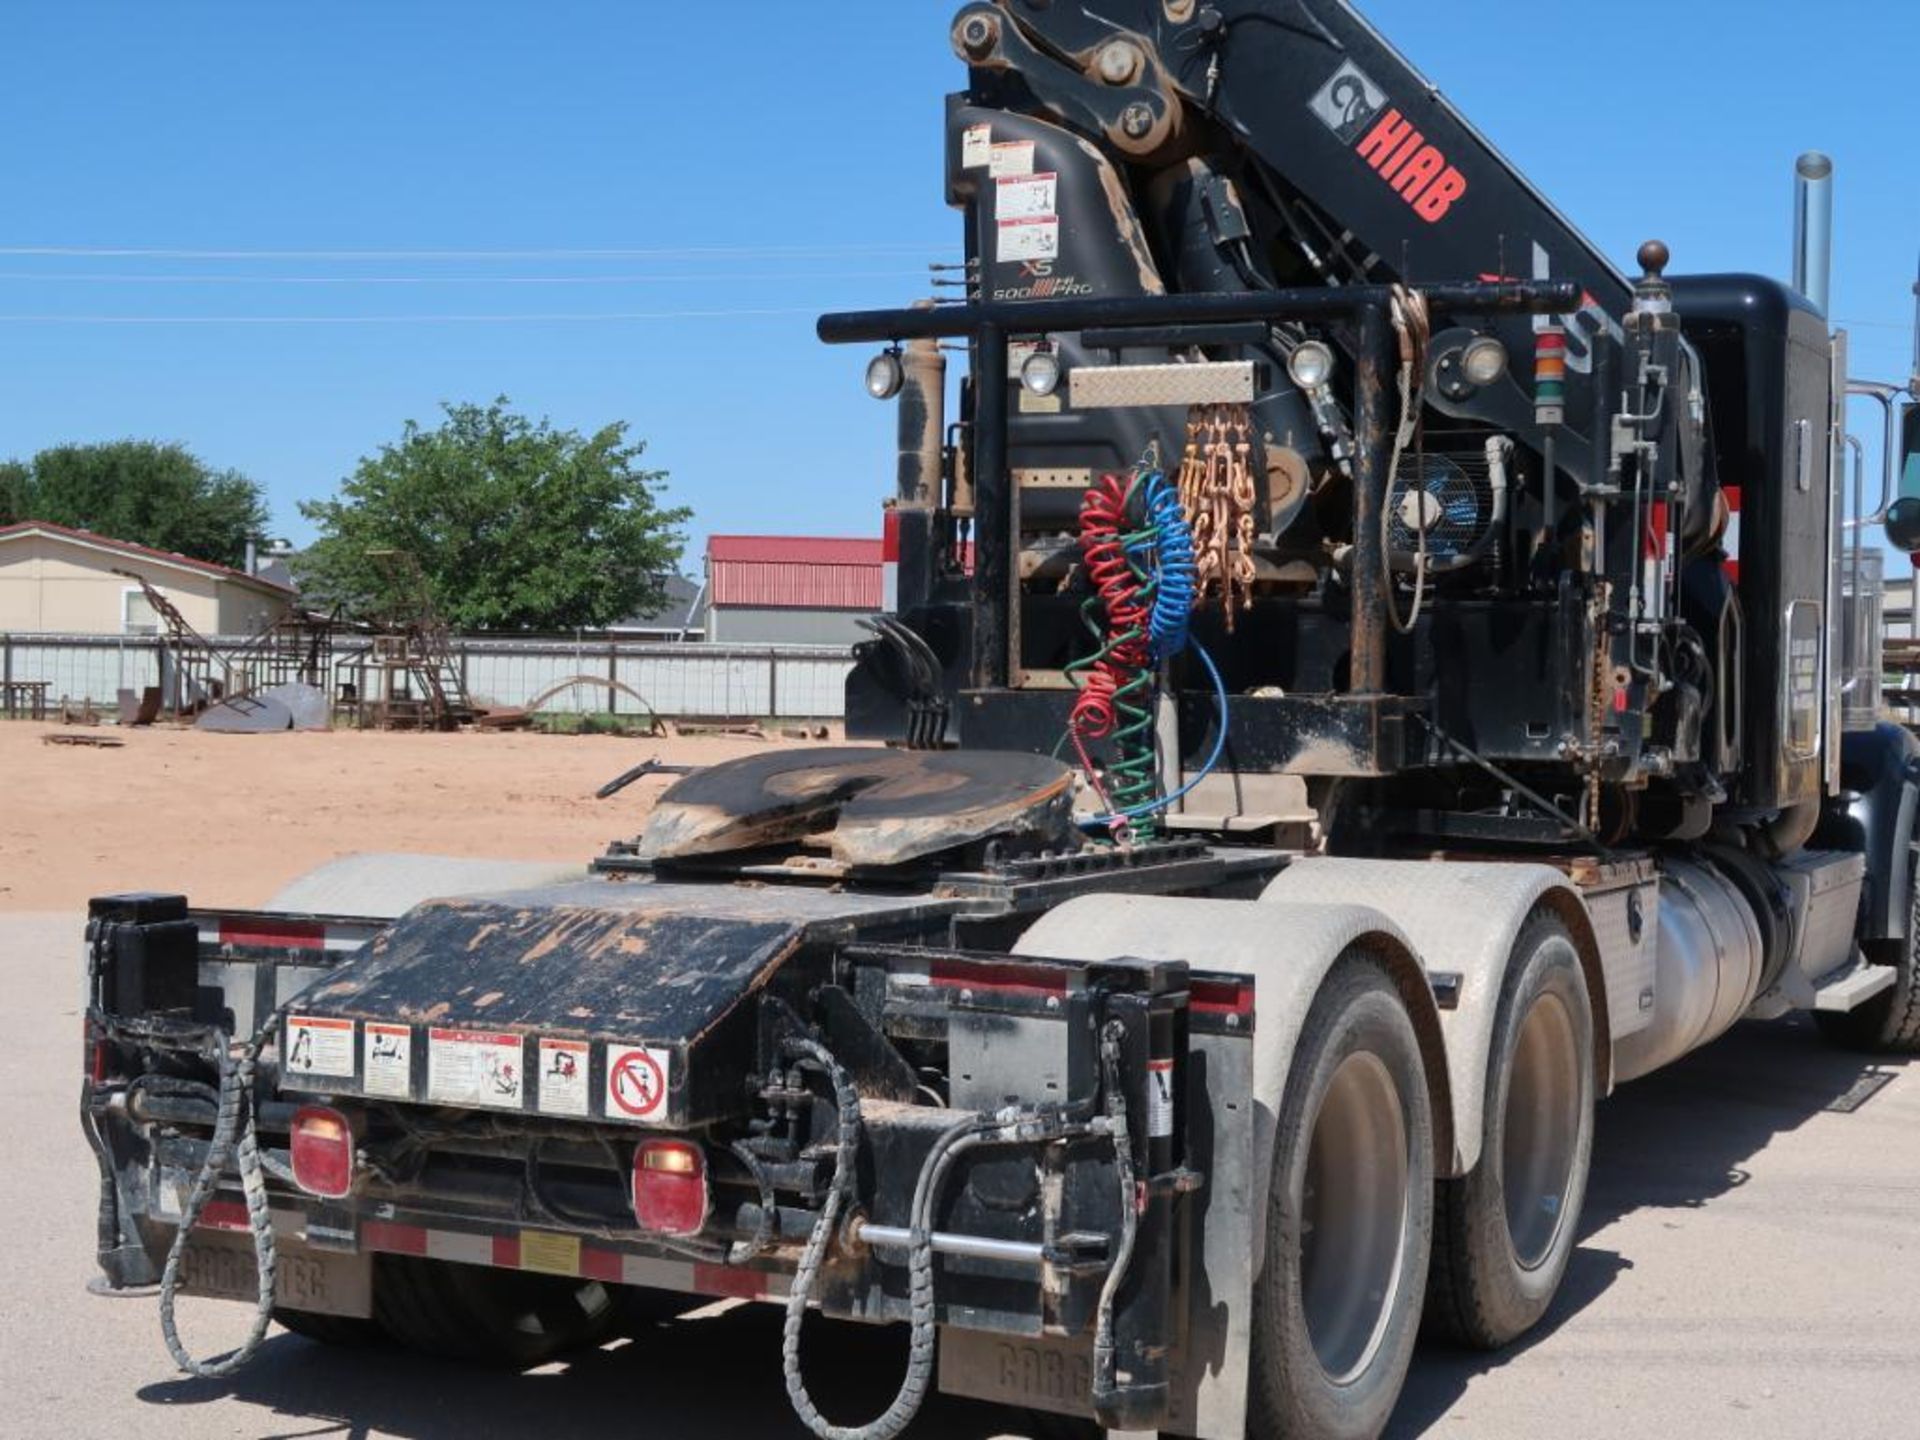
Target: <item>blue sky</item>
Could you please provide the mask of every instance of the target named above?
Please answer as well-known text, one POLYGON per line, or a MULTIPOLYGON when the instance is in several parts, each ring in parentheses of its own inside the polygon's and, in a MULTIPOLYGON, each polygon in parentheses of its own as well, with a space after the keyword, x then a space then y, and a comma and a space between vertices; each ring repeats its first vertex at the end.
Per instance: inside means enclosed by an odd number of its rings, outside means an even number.
MULTIPOLYGON (((57 443, 143 435, 178 440, 265 483, 280 532, 305 540, 295 502, 323 495, 408 418, 433 420, 438 402, 509 395, 519 407, 583 429, 625 419, 697 517, 692 530, 872 534, 892 468, 891 414, 861 393, 862 355, 818 347, 811 334, 817 310, 903 303, 925 292, 925 264, 957 250, 958 224, 941 202, 941 96, 962 78, 947 49, 948 0, 565 3, 16 3, 0 31, 0 458, 57 443)), ((1832 0, 1814 9, 1782 0, 1687 0, 1593 6, 1525 0, 1371 0, 1366 13, 1598 244, 1625 266, 1641 238, 1662 236, 1681 270, 1788 269, 1792 158, 1814 146, 1837 159, 1836 317, 1853 331, 1856 373, 1906 378, 1920 212, 1920 7, 1832 0)))

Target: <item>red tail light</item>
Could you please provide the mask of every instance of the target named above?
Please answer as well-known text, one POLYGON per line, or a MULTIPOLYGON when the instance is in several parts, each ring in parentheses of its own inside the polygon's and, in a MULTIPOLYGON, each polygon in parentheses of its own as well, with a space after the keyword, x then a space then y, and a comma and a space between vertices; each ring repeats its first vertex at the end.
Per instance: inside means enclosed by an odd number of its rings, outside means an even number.
POLYGON ((83 1033, 86 1050, 87 1070, 90 1082, 95 1085, 104 1084, 110 1072, 112 1049, 104 1034, 96 1030, 90 1019, 83 1021, 83 1033))
POLYGON ((291 1127, 291 1160, 295 1181, 302 1190, 320 1197, 337 1199, 346 1196, 352 1188, 354 1169, 355 1141, 350 1123, 346 1116, 331 1107, 308 1105, 296 1110, 291 1127))
POLYGON ((640 1228, 660 1234, 683 1236, 697 1234, 707 1222, 709 1199, 704 1153, 697 1145, 681 1140, 653 1139, 640 1142, 635 1154, 632 1181, 632 1204, 640 1228))

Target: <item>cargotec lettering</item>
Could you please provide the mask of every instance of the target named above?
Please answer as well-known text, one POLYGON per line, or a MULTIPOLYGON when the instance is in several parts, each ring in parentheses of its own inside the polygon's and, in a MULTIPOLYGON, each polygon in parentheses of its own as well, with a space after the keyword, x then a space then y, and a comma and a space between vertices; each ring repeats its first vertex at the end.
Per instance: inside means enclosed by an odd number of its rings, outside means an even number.
POLYGON ((1460 171, 1448 162, 1443 152, 1429 142, 1397 108, 1389 107, 1356 145, 1357 153, 1428 223, 1438 222, 1467 191, 1467 181, 1460 171))

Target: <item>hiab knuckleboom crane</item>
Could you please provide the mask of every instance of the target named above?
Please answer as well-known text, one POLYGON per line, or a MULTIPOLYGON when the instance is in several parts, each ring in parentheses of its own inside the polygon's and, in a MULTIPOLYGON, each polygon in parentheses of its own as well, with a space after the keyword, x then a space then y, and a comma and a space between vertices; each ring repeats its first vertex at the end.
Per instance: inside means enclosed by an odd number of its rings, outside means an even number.
POLYGON ((1389 1420, 1421 1325, 1488 1347, 1523 1335, 1547 1309, 1577 1238, 1597 1099, 1754 1016, 1809 1008, 1842 1041, 1911 1049, 1920 1038, 1911 849, 1920 817, 1920 743, 1892 725, 1841 732, 1837 685, 1839 365, 1823 317, 1789 288, 1756 276, 1671 277, 1657 243, 1622 277, 1349 7, 1329 0, 971 3, 951 28, 968 86, 947 105, 946 186, 967 230, 963 302, 821 319, 826 341, 881 343, 867 386, 900 402, 899 595, 849 679, 849 732, 890 746, 758 756, 689 775, 587 872, 366 858, 310 876, 263 913, 191 908, 177 895, 103 896, 89 921, 87 1129, 101 1163, 100 1263, 111 1286, 160 1282, 169 1346, 183 1367, 217 1375, 246 1358, 196 1359, 170 1318, 182 1290, 237 1294, 296 1331, 528 1363, 606 1332, 624 1300, 660 1291, 749 1296, 787 1307, 781 1362, 796 1411, 823 1440, 884 1440, 904 1430, 931 1388, 1092 1417, 1107 1428, 1203 1435, 1375 1436, 1389 1420), (834 1424, 809 1399, 799 1329, 808 1308, 912 1331, 898 1397, 866 1424, 834 1424), (967 347, 960 416, 948 444, 940 341, 967 347))

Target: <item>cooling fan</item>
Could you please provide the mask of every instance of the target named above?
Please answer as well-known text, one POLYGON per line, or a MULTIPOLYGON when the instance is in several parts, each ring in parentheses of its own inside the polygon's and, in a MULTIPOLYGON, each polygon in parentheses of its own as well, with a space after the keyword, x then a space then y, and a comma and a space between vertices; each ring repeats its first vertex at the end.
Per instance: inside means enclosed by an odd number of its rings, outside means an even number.
POLYGON ((1441 572, 1460 568, 1478 557, 1489 539, 1493 506, 1486 462, 1479 456, 1466 457, 1433 453, 1403 456, 1398 477, 1387 499, 1387 545, 1392 568, 1411 572, 1424 545, 1428 572, 1441 572))

